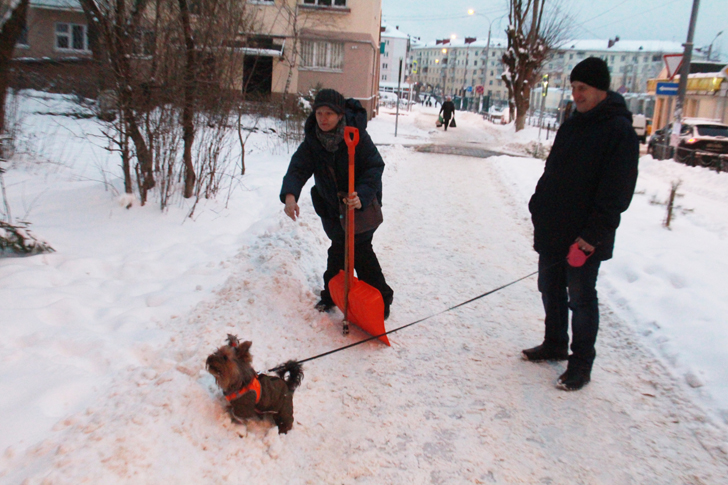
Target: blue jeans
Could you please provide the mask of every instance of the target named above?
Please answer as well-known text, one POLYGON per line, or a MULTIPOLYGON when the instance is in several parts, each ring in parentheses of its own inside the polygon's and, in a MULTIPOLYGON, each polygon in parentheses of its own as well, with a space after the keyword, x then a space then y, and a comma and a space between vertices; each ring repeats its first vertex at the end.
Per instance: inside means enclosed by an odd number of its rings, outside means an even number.
POLYGON ((569 343, 569 309, 572 313, 571 325, 572 327, 571 356, 568 364, 590 369, 596 356, 595 347, 599 324, 599 315, 596 282, 601 261, 590 257, 582 267, 575 268, 567 264, 563 257, 558 258, 540 254, 539 263, 538 288, 541 293, 545 312, 545 333, 544 344, 560 349, 568 349, 569 343))

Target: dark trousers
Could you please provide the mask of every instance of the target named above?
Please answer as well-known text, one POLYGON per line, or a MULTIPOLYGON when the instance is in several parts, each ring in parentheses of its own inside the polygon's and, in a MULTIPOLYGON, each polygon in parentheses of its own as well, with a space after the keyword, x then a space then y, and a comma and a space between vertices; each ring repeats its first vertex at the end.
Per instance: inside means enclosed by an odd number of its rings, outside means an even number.
POLYGON ((567 264, 563 257, 556 258, 540 254, 539 265, 538 288, 541 293, 545 312, 545 344, 560 349, 569 349, 569 309, 572 313, 571 323, 572 331, 571 349, 572 353, 568 364, 590 369, 596 356, 595 347, 599 324, 599 315, 596 282, 601 261, 591 257, 582 267, 575 268, 567 264))
MULTIPOLYGON (((393 297, 393 290, 387 284, 380 265, 372 246, 372 241, 375 230, 355 234, 354 249, 354 269, 358 278, 380 291, 384 302, 388 305, 392 303, 393 297)), ((331 240, 331 245, 328 251, 327 267, 323 277, 325 286, 321 294, 321 300, 331 300, 329 289, 329 281, 344 269, 345 249, 345 233, 338 220, 322 218, 324 229, 327 235, 331 240)))
POLYGON ((451 118, 443 118, 443 121, 444 131, 447 131, 448 125, 449 127, 450 119, 451 118))

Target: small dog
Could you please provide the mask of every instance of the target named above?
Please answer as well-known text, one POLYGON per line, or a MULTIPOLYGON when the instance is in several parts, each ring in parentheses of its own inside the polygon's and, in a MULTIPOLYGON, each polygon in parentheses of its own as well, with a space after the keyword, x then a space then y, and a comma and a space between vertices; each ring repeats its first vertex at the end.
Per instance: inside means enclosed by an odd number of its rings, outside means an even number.
POLYGON ((230 405, 229 411, 234 421, 241 422, 262 414, 272 414, 280 434, 286 434, 293 427, 293 393, 303 379, 302 365, 292 360, 279 367, 276 373, 279 377, 274 377, 256 373, 252 366, 252 356, 249 351, 253 342, 247 341, 240 343, 236 336, 228 334, 228 344, 221 347, 207 358, 206 363, 207 369, 214 377, 230 405))

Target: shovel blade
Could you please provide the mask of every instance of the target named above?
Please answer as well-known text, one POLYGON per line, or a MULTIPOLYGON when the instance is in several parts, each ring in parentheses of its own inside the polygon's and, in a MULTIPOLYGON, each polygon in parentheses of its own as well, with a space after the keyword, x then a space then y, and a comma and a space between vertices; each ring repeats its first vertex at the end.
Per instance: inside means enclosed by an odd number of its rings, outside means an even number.
MULTIPOLYGON (((379 335, 386 332, 384 324, 384 304, 380 291, 370 285, 353 277, 353 281, 349 290, 349 304, 348 313, 349 321, 371 335, 379 335)), ((341 311, 345 312, 345 298, 344 293, 345 273, 343 270, 329 281, 329 291, 334 302, 341 311)), ((378 339, 389 346, 390 343, 386 335, 382 335, 378 339)))

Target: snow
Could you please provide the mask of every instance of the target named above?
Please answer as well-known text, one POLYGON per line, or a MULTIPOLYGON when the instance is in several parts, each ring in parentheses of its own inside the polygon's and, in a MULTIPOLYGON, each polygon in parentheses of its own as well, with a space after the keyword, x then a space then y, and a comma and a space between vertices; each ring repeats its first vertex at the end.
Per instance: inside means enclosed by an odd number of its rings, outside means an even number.
MULTIPOLYGON (((163 213, 152 203, 127 209, 116 155, 108 152, 94 120, 48 115, 74 109, 67 98, 31 92, 21 96, 22 144, 4 178, 13 218, 30 220, 32 232, 52 245, 57 252, 29 257, 0 259, 0 317, 4 333, 0 349, 0 483, 294 483, 726 483, 728 479, 728 327, 724 316, 728 314, 728 175, 642 156, 637 191, 618 232, 614 259, 603 264, 598 284, 602 321, 592 382, 578 393, 563 393, 552 386, 565 364, 533 364, 520 360, 520 349, 540 343, 543 313, 534 277, 391 335, 391 349, 373 341, 305 364, 305 381, 294 396, 295 420, 293 431, 280 437, 269 422, 232 425, 204 360, 231 333, 253 341, 254 366, 262 372, 291 358, 304 359, 364 338, 356 329, 347 337, 340 334, 341 313, 321 314, 313 310, 324 267, 327 241, 304 189, 301 218, 294 223, 284 216, 277 194, 292 149, 262 129, 251 136, 246 154, 247 171, 225 200, 201 202, 190 220, 188 203, 179 199, 163 213), (679 198, 671 230, 662 227, 669 187, 680 179, 679 198)), ((387 164, 384 179, 384 223, 375 236, 374 245, 395 296, 388 330, 437 313, 535 271, 537 256, 531 249, 531 225, 526 205, 544 164, 526 155, 538 138, 538 129, 493 125, 470 113, 457 113, 458 127, 445 133, 434 128, 438 108, 415 107, 400 111, 396 138, 394 110, 385 110, 370 122, 369 130, 387 164), (485 159, 416 152, 414 146, 427 144, 488 148, 505 154, 485 159)))

